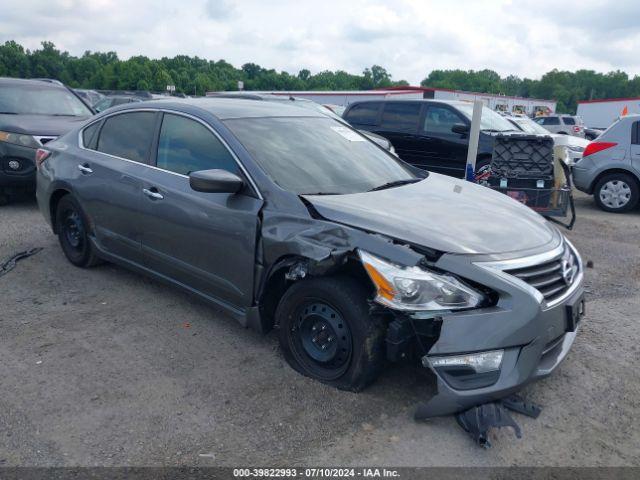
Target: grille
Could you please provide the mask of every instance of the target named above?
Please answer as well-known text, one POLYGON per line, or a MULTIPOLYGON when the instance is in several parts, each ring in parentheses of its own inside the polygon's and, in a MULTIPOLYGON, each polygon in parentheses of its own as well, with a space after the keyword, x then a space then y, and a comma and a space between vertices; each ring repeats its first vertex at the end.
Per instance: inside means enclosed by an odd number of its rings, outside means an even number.
POLYGON ((578 263, 574 255, 569 248, 565 245, 563 254, 552 260, 532 266, 508 270, 505 270, 505 272, 517 277, 539 291, 548 303, 560 297, 570 288, 578 273, 578 263))

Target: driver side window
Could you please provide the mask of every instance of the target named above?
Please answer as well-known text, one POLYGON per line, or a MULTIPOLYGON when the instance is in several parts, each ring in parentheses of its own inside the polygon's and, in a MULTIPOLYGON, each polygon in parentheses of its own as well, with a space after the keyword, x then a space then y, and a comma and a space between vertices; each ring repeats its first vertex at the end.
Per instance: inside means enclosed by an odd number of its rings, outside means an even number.
POLYGON ((200 123, 183 116, 165 113, 163 119, 159 138, 156 165, 156 167, 184 175, 197 171, 212 169, 223 169, 240 176, 240 171, 237 163, 225 146, 213 133, 200 123))
POLYGON ((449 108, 435 105, 430 105, 427 110, 424 121, 423 129, 427 134, 439 136, 460 136, 452 132, 452 127, 456 124, 465 124, 465 121, 457 114, 450 109, 449 108))

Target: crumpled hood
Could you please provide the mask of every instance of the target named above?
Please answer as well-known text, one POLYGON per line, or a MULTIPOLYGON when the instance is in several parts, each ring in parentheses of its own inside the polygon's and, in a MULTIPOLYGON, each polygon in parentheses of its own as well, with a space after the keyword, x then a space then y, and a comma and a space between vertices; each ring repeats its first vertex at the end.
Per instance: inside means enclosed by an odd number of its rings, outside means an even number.
POLYGON ((4 115, 0 114, 0 130, 4 131, 41 136, 61 136, 87 120, 87 116, 78 117, 62 116, 38 115, 4 115))
POLYGON ((444 252, 466 254, 479 254, 502 253, 532 249, 546 245, 554 239, 554 230, 545 219, 524 205, 502 194, 480 185, 438 174, 430 173, 427 178, 417 183, 379 191, 342 195, 308 195, 304 196, 323 217, 330 220, 444 252))

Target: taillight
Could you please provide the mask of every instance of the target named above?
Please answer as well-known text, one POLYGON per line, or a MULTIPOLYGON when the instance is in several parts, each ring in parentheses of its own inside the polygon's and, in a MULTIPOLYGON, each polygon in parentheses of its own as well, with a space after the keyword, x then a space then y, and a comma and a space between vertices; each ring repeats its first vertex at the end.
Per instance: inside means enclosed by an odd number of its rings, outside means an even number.
POLYGON ((45 160, 51 155, 51 152, 47 150, 43 149, 37 149, 36 152, 35 158, 36 168, 40 168, 40 167, 45 160))
POLYGON ((575 126, 574 125, 573 130, 575 133, 579 133, 581 131, 581 127, 579 126, 575 126))
POLYGON ((597 153, 606 149, 616 146, 618 144, 615 142, 603 142, 595 141, 588 144, 583 153, 583 157, 593 154, 597 153))

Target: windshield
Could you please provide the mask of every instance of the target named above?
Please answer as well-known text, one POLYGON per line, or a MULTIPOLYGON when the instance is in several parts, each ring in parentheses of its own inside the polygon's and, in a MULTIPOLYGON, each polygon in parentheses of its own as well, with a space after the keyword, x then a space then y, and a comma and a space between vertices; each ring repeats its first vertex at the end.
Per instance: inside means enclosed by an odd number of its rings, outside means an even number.
MULTIPOLYGON (((484 131, 502 132, 505 131, 513 131, 517 130, 507 119, 487 107, 483 107, 482 112, 480 129, 484 131)), ((472 119, 473 111, 473 103, 464 103, 462 104, 455 104, 456 108, 459 110, 470 120, 472 119)))
POLYGON ((419 178, 404 163, 375 145, 356 131, 330 118, 308 117, 278 117, 274 118, 251 118, 226 120, 225 124, 234 134, 273 181, 284 189, 299 194, 341 194, 365 192, 388 183, 419 178))
POLYGON ((526 117, 512 117, 508 119, 519 127, 526 133, 535 134, 541 134, 548 135, 550 132, 540 125, 532 120, 526 117))
POLYGON ((52 87, 48 85, 11 85, 0 88, 0 112, 18 114, 74 116, 91 116, 92 112, 72 93, 65 89, 52 87))

